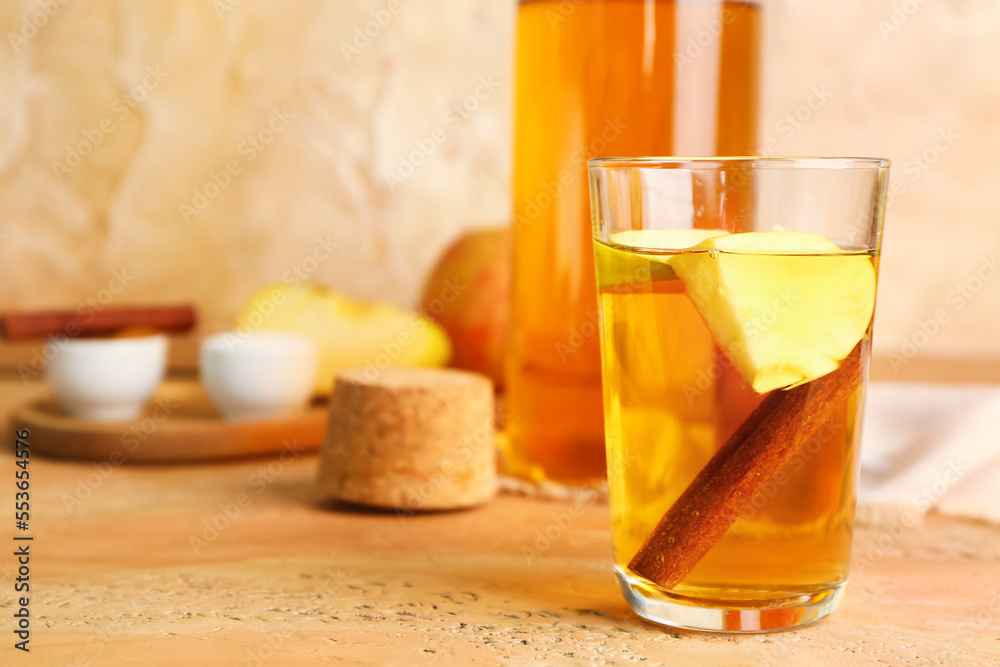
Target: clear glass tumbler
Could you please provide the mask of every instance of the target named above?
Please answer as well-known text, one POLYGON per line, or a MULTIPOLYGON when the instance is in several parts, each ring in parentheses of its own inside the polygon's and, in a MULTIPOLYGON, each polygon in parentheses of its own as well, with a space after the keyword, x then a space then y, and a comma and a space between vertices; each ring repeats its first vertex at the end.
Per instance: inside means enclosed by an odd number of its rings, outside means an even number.
POLYGON ((596 275, 599 297, 604 405, 615 567, 625 598, 640 616, 667 625, 696 630, 754 632, 798 627, 821 619, 835 608, 847 580, 852 538, 859 441, 868 369, 888 162, 877 158, 610 158, 589 160, 596 275))

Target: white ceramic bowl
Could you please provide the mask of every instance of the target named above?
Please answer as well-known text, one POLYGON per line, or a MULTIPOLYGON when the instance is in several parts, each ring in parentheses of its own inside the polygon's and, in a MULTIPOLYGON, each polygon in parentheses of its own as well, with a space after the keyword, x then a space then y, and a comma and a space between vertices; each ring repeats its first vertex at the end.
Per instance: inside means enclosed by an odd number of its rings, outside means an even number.
POLYGON ((301 410, 313 393, 318 361, 318 347, 314 339, 291 333, 264 331, 257 331, 247 336, 232 331, 214 335, 202 340, 200 351, 200 369, 202 381, 209 395, 222 415, 228 419, 264 419, 289 415, 301 410))
POLYGON ((67 339, 47 365, 46 376, 56 397, 70 416, 86 419, 105 421, 129 420, 138 416, 163 378, 167 360, 168 339, 164 334, 143 337, 108 339, 67 339))

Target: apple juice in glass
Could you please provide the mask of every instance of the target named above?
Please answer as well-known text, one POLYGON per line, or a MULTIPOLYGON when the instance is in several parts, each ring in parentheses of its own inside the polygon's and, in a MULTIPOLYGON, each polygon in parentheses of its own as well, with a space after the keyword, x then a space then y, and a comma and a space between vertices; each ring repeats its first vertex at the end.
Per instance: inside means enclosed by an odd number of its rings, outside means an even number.
POLYGON ((859 441, 871 338, 887 161, 871 159, 681 158, 617 158, 590 161, 596 279, 601 315, 604 402, 615 568, 625 596, 636 612, 650 620, 683 628, 722 631, 761 631, 801 626, 823 617, 835 608, 847 579, 851 548, 859 441))

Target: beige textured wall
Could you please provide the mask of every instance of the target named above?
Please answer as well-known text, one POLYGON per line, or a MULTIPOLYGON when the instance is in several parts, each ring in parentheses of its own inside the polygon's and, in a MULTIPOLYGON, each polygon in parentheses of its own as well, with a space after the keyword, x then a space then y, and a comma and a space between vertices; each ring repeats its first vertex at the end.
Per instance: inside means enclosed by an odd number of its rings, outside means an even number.
MULTIPOLYGON (((512 38, 515 4, 510 0, 88 0, 3 0, 0 17, 0 309, 75 305, 91 300, 119 303, 194 299, 211 329, 226 326, 239 302, 258 284, 300 271, 353 295, 414 304, 423 276, 442 248, 465 227, 490 225, 508 216, 512 38), (399 161, 412 153, 417 163, 412 172, 399 161)), ((994 262, 1000 243, 1000 68, 1000 1, 989 0, 876 0, 856 4, 821 0, 778 0, 767 3, 766 90, 762 127, 765 151, 777 154, 873 154, 893 158, 898 192, 889 208, 876 346, 884 353, 1000 357, 1000 282, 994 262), (920 334, 922 321, 941 321, 933 335, 920 334)))
POLYGON ((84 0, 54 1, 51 19, 34 0, 0 2, 0 231, 6 235, 0 244, 0 308, 73 305, 101 295, 116 271, 126 270, 127 285, 114 302, 195 299, 212 329, 230 321, 238 305, 256 286, 296 270, 356 296, 414 302, 423 276, 442 248, 464 227, 506 221, 508 208, 511 3, 464 0, 337 2, 326 0, 84 0), (8 34, 21 32, 24 15, 42 25, 24 43, 9 44, 8 34), (397 179, 401 158, 420 148, 430 155, 414 154, 416 168, 397 179), (89 144, 99 144, 78 163, 68 150, 89 151, 89 144))

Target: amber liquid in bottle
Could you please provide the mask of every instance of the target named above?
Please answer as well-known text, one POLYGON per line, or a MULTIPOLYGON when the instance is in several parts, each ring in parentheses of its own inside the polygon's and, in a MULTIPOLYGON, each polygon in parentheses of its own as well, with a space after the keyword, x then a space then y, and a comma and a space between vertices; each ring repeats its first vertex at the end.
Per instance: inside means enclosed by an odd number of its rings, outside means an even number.
POLYGON ((586 160, 593 157, 654 155, 663 156, 744 155, 756 153, 759 66, 760 6, 754 2, 716 2, 701 0, 583 0, 578 4, 549 0, 527 0, 519 4, 516 86, 512 326, 506 379, 509 445, 506 462, 514 474, 575 484, 589 484, 605 477, 606 463, 597 306, 586 160))

